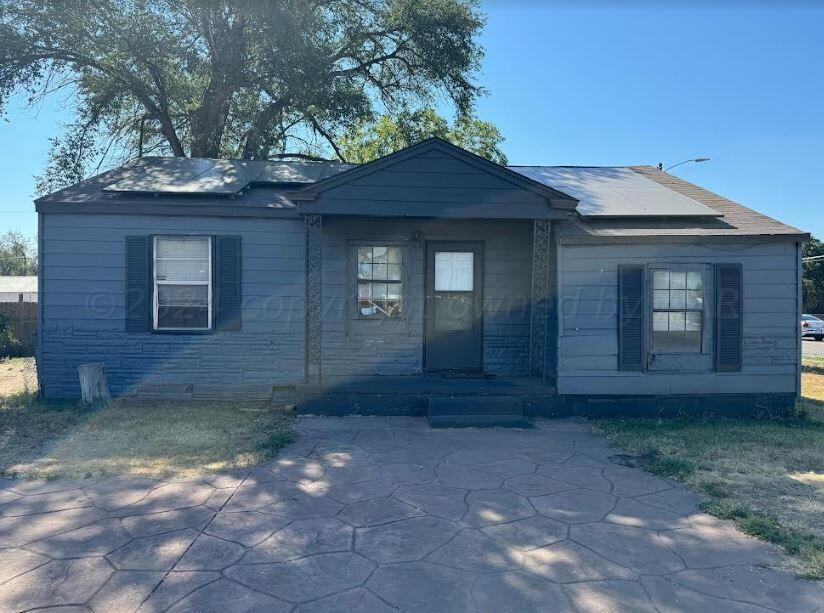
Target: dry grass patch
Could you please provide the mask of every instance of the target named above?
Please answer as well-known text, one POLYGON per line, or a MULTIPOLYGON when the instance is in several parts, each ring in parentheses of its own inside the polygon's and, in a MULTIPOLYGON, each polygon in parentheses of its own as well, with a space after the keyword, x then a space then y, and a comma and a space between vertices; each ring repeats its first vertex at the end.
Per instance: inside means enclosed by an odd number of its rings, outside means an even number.
POLYGON ((187 477, 228 469, 255 465, 273 458, 279 449, 293 439, 291 412, 267 405, 252 405, 228 402, 158 402, 116 401, 101 410, 92 410, 75 403, 39 402, 33 389, 20 385, 20 373, 34 366, 30 359, 27 365, 14 363, 12 368, 0 372, 17 373, 0 387, 0 475, 30 478, 93 478, 111 476, 187 477))
POLYGON ((778 420, 711 419, 619 419, 597 420, 594 426, 618 447, 636 453, 642 464, 651 471, 678 479, 701 496, 704 510, 717 516, 735 520, 743 531, 779 545, 789 554, 799 575, 811 578, 824 578, 824 369, 806 365, 803 380, 803 396, 797 417, 778 420))

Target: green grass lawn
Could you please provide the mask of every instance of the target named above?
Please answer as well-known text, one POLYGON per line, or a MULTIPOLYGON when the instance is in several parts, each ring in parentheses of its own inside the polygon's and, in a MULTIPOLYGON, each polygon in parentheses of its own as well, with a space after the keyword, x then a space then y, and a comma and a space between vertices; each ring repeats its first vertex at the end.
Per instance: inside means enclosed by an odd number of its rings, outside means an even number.
POLYGON ((602 433, 616 446, 639 456, 639 463, 652 472, 678 479, 701 497, 703 510, 719 517, 734 520, 744 532, 779 545, 789 554, 799 575, 824 580, 824 360, 805 360, 798 416, 777 420, 716 419, 607 419, 594 421, 596 431, 602 433))
POLYGON ((10 360, 0 363, 0 374, 6 373, 0 383, 0 475, 30 478, 92 478, 110 476, 186 477, 232 468, 256 465, 274 457, 279 449, 293 439, 290 412, 267 405, 247 405, 231 403, 116 401, 99 410, 92 410, 75 403, 42 402, 36 398, 35 389, 8 374, 18 371, 24 375, 34 363, 10 360))

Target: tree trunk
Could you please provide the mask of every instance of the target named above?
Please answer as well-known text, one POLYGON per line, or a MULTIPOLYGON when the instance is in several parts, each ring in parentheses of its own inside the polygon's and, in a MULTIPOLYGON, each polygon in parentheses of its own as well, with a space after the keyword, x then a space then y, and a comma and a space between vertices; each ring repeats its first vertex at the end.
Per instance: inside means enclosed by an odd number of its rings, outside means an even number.
POLYGON ((104 365, 101 363, 90 363, 78 365, 78 372, 83 403, 94 406, 105 406, 110 400, 110 396, 105 374, 104 365))

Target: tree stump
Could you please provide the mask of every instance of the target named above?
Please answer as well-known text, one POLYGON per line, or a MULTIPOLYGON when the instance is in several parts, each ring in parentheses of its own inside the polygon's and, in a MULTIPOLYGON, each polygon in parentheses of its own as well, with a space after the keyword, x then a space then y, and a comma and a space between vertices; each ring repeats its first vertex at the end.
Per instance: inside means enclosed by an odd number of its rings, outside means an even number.
POLYGON ((105 406, 110 401, 110 395, 108 387, 103 363, 90 363, 77 366, 83 403, 94 406, 105 406))

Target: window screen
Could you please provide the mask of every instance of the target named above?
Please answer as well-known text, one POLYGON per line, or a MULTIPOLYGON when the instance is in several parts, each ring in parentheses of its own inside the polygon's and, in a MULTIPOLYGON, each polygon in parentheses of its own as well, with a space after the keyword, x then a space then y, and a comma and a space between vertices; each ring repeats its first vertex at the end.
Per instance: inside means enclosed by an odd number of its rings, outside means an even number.
POLYGON ((700 353, 701 349, 704 308, 704 273, 700 270, 652 269, 652 353, 700 353))
POLYGON ((397 246, 357 246, 357 305, 359 318, 399 318, 402 314, 402 297, 403 273, 402 248, 397 246))
POLYGON ((186 237, 157 236, 154 242, 154 327, 158 330, 206 330, 211 328, 211 237, 186 237))

